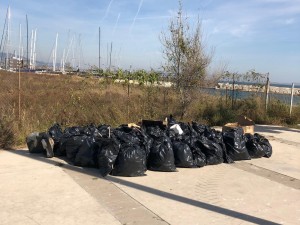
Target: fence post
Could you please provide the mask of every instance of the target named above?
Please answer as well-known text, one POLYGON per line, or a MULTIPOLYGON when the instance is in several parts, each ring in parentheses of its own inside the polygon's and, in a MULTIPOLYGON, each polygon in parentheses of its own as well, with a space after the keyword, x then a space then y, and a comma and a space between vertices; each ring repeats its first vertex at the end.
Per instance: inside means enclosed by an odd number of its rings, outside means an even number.
POLYGON ((18 113, 19 125, 21 122, 21 83, 20 68, 20 63, 19 61, 18 68, 18 113))
POLYGON ((235 74, 233 74, 233 78, 232 89, 232 110, 234 107, 234 101, 235 95, 234 97, 235 91, 235 74))
POLYGON ((292 83, 291 94, 290 108, 290 116, 291 118, 292 110, 293 102, 294 88, 294 83, 292 83))
POLYGON ((130 122, 130 105, 129 107, 130 103, 130 85, 131 71, 132 67, 130 64, 130 68, 128 76, 127 96, 127 120, 129 124, 130 122))
POLYGON ((225 94, 226 100, 226 108, 228 104, 227 105, 228 101, 228 88, 226 84, 225 94))
POLYGON ((269 78, 269 73, 267 76, 267 80, 265 88, 265 94, 266 92, 265 99, 265 106, 266 112, 268 108, 269 96, 269 91, 270 87, 269 89, 270 85, 269 78))

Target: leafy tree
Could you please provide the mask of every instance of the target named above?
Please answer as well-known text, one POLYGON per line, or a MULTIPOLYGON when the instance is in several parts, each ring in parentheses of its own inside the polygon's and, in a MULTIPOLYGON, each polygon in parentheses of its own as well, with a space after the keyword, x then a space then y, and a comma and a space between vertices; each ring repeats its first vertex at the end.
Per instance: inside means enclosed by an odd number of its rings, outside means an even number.
POLYGON ((191 102, 191 94, 192 90, 201 86, 206 75, 206 71, 211 61, 212 56, 206 52, 206 47, 203 40, 202 35, 201 23, 199 19, 194 30, 190 29, 188 18, 183 16, 181 0, 179 0, 179 8, 176 17, 171 20, 167 30, 161 32, 160 40, 163 46, 163 53, 167 63, 163 67, 166 73, 170 76, 171 80, 174 84, 174 86, 180 95, 181 111, 181 119, 185 116, 187 109, 191 102))

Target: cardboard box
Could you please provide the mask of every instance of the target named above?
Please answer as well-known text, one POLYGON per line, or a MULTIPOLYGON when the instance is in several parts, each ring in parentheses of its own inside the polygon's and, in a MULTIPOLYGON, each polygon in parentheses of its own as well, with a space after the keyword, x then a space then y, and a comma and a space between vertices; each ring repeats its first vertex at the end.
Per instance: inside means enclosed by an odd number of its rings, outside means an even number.
POLYGON ((141 123, 143 127, 159 126, 161 129, 165 129, 166 127, 163 122, 163 121, 146 120, 145 120, 141 120, 143 121, 141 123))
POLYGON ((233 123, 228 123, 223 126, 222 129, 223 132, 230 129, 237 127, 242 127, 245 134, 246 133, 254 134, 254 129, 255 125, 254 121, 253 121, 249 118, 245 116, 239 115, 236 119, 237 122, 233 123))

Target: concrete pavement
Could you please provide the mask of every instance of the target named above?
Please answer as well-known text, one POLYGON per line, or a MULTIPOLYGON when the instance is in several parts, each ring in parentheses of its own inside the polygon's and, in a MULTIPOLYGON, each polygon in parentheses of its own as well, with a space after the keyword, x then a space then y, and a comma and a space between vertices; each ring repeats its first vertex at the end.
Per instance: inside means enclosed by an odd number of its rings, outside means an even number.
POLYGON ((17 151, 0 151, 0 225, 14 225, 18 224, 26 225, 47 224, 51 225, 56 224, 87 224, 91 225, 96 224, 120 224, 120 222, 110 214, 87 192, 79 185, 66 173, 59 167, 52 163, 47 163, 48 160, 36 155, 35 156, 29 155, 28 151, 21 150, 17 151))
POLYGON ((147 171, 147 176, 141 177, 116 177, 108 176, 105 180, 101 177, 96 169, 75 167, 58 158, 47 159, 40 155, 33 155, 24 150, 6 151, 0 150, 0 224, 144 224, 300 224, 300 130, 290 129, 274 126, 256 126, 256 131, 268 137, 273 147, 273 155, 270 159, 265 158, 242 161, 232 164, 224 164, 196 169, 189 169, 179 168, 178 172, 170 173, 147 171))

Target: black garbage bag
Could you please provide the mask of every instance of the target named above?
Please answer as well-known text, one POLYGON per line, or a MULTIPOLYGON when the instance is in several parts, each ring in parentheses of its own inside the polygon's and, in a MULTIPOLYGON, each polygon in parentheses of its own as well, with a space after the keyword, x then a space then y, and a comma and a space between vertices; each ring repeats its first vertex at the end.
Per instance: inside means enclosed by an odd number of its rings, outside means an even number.
MULTIPOLYGON (((193 128, 190 124, 186 124, 181 122, 179 124, 182 130, 183 130, 183 134, 181 135, 176 135, 175 138, 173 136, 173 144, 175 140, 176 141, 177 141, 187 144, 191 151, 193 162, 193 167, 202 167, 206 165, 206 158, 205 154, 201 151, 200 146, 198 142, 200 136, 193 128)), ((175 155, 175 150, 174 153, 175 155)))
POLYGON ((160 138, 161 137, 166 135, 166 132, 163 130, 158 126, 148 126, 150 127, 145 127, 146 132, 151 138, 156 139, 160 138))
POLYGON ((236 127, 223 132, 223 139, 226 146, 226 148, 227 152, 231 159, 235 161, 242 160, 247 160, 251 159, 251 158, 246 147, 246 139, 244 135, 243 130, 241 127, 236 127))
POLYGON ((48 133, 53 140, 54 140, 54 144, 53 149, 54 155, 56 155, 55 153, 57 152, 60 146, 60 140, 63 135, 62 129, 60 125, 58 124, 54 124, 53 126, 49 128, 48 133))
POLYGON ((69 160, 73 163, 75 162, 75 159, 78 152, 82 144, 83 144, 87 137, 86 135, 77 135, 66 138, 62 143, 61 141, 62 145, 63 144, 60 149, 62 152, 66 152, 66 155, 69 160))
POLYGON ((228 154, 227 151, 226 146, 224 142, 222 132, 220 131, 214 130, 216 129, 207 128, 204 133, 204 136, 208 138, 210 140, 220 145, 223 151, 223 161, 226 163, 234 163, 234 162, 228 154))
POLYGON ((111 174, 117 176, 143 176, 147 169, 146 165, 147 157, 147 153, 149 152, 149 148, 145 134, 138 128, 133 127, 129 127, 126 125, 121 125, 112 132, 114 136, 120 144, 121 146, 112 171, 111 170, 111 174))
POLYGON ((193 163, 195 167, 202 167, 206 165, 206 157, 205 155, 197 145, 196 143, 195 143, 190 146, 192 151, 193 159, 193 163))
POLYGON ((113 133, 118 140, 121 144, 125 143, 129 143, 132 145, 138 145, 146 151, 146 155, 148 156, 153 141, 151 137, 147 135, 147 134, 144 128, 129 127, 126 125, 121 125, 121 126, 114 130, 113 133))
POLYGON ((98 130, 101 135, 101 137, 106 138, 110 138, 111 134, 113 131, 111 127, 111 126, 104 124, 98 126, 98 130))
POLYGON ((35 132, 30 134, 26 137, 27 148, 28 147, 30 153, 41 153, 45 154, 48 158, 50 158, 54 156, 53 149, 54 142, 53 140, 48 133, 44 132, 38 133, 39 132, 35 132))
POLYGON ((54 153, 55 156, 66 156, 66 146, 67 140, 71 138, 72 137, 68 134, 63 134, 61 138, 60 139, 59 144, 58 142, 58 147, 55 148, 54 153))
POLYGON ((120 126, 120 127, 114 130, 113 133, 118 140, 121 144, 125 143, 129 143, 133 145, 140 145, 140 138, 139 138, 137 133, 138 131, 136 129, 125 126, 120 126))
POLYGON ((250 155, 253 158, 267 157, 267 158, 271 157, 272 153, 272 147, 267 138, 257 133, 253 134, 255 135, 248 134, 246 135, 247 139, 246 145, 250 155))
POLYGON ((42 141, 44 135, 42 134, 44 133, 35 132, 30 134, 26 137, 27 148, 28 147, 30 153, 41 153, 45 151, 44 147, 43 146, 41 141, 42 141))
MULTIPOLYGON (((91 137, 86 137, 81 144, 75 157, 74 164, 74 165, 78 166, 87 167, 98 167, 98 149, 95 145, 95 141, 94 137, 90 136, 91 137)), ((77 150, 74 150, 74 154, 76 151, 77 150)))
POLYGON ((142 129, 140 133, 138 133, 138 136, 140 140, 140 145, 144 148, 146 153, 146 154, 147 159, 150 152, 153 142, 153 139, 149 136, 148 136, 146 132, 142 129))
POLYGON ((203 136, 206 130, 207 130, 207 126, 202 124, 199 124, 193 121, 192 124, 192 128, 201 136, 202 134, 203 136))
POLYGON ((118 176, 124 176, 128 177, 141 176, 145 175, 146 169, 147 171, 146 160, 146 151, 138 145, 133 144, 129 143, 124 143, 120 145, 122 146, 121 147, 117 157, 113 168, 111 172, 111 175, 118 176))
MULTIPOLYGON (((75 142, 78 141, 79 137, 83 137, 82 136, 86 137, 85 133, 84 135, 85 128, 77 126, 72 126, 74 127, 68 127, 64 130, 59 142, 59 147, 55 148, 54 155, 55 153, 55 156, 67 156, 66 149, 67 143, 69 146, 71 142, 72 144, 72 140, 69 139, 71 139, 76 136, 78 136, 75 138, 75 142)), ((72 162, 73 162, 75 158, 72 155, 72 162)))
POLYGON ((194 163, 193 156, 192 152, 188 144, 185 143, 180 141, 174 141, 172 143, 174 154, 176 168, 177 167, 191 168, 194 167, 194 163))
POLYGON ((103 136, 101 134, 97 127, 93 124, 91 124, 82 128, 81 129, 81 134, 89 136, 94 136, 92 137, 99 138, 103 136))
POLYGON ((72 126, 74 127, 69 127, 65 128, 64 132, 63 133, 63 134, 68 136, 81 135, 83 134, 83 128, 78 126, 72 126))
POLYGON ((177 140, 179 140, 179 135, 177 134, 176 133, 173 129, 167 129, 166 133, 167 135, 170 139, 172 143, 177 140))
POLYGON ((163 130, 158 126, 149 126, 151 127, 146 127, 146 131, 149 136, 153 139, 153 142, 148 156, 147 167, 149 170, 160 171, 168 172, 172 172, 176 171, 176 169, 173 149, 172 147, 172 143, 169 137, 167 136, 165 131, 163 130))
POLYGON ((206 165, 214 165, 223 163, 223 150, 221 146, 218 143, 211 140, 203 136, 200 136, 197 142, 196 142, 199 146, 202 152, 205 154, 206 158, 206 165))
POLYGON ((265 153, 264 157, 269 158, 272 156, 272 147, 268 140, 269 139, 267 139, 263 137, 263 138, 260 139, 259 142, 263 148, 265 152, 265 153))
POLYGON ((114 166, 117 157, 120 149, 120 144, 114 136, 110 137, 112 138, 104 138, 96 139, 95 142, 95 146, 98 150, 98 166, 100 173, 103 177, 108 175, 112 170, 114 166))
POLYGON ((49 128, 48 132, 50 136, 54 141, 55 142, 59 142, 60 139, 63 134, 62 129, 60 125, 56 123, 57 124, 55 124, 49 128))
POLYGON ((259 142, 259 136, 257 136, 257 134, 252 135, 250 134, 245 134, 246 138, 247 138, 246 145, 247 148, 250 156, 252 157, 250 158, 260 158, 264 156, 265 154, 265 152, 263 148, 259 142))
POLYGON ((190 128, 191 128, 190 125, 182 122, 179 122, 175 125, 178 125, 182 131, 182 133, 181 134, 177 132, 169 127, 166 131, 167 136, 170 138, 172 143, 175 141, 180 141, 185 143, 189 143, 190 137, 194 135, 193 134, 190 128))
POLYGON ((176 169, 174 155, 171 141, 170 140, 167 136, 162 136, 162 137, 154 139, 153 142, 148 158, 147 166, 149 170, 160 171, 168 172, 172 172, 176 171, 176 169))

